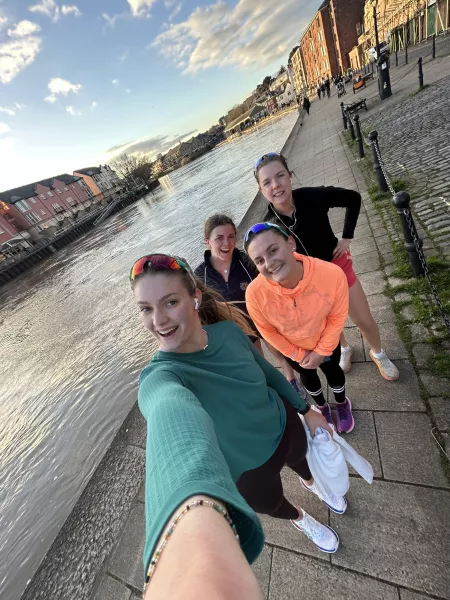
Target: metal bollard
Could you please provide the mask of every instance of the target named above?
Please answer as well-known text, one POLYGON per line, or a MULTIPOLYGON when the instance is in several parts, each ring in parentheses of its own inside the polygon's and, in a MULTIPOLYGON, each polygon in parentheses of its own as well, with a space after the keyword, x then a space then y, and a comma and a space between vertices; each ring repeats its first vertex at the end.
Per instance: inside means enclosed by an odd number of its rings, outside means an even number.
POLYGON ((419 89, 423 88, 424 82, 423 77, 422 58, 423 57, 419 57, 418 62, 418 68, 419 72, 418 76, 419 80, 419 89))
POLYGON ((432 40, 432 58, 435 59, 436 57, 436 36, 434 33, 432 40))
POLYGON ((348 122, 348 126, 350 133, 351 139, 354 140, 356 139, 354 128, 352 120, 351 115, 347 115, 348 122))
POLYGON ((358 114, 356 114, 354 118, 354 123, 356 135, 356 140, 358 148, 358 150, 360 158, 364 158, 365 154, 364 153, 363 141, 361 133, 360 123, 360 119, 358 114))
POLYGON ((423 243, 417 233, 410 207, 410 195, 406 192, 400 191, 395 194, 393 202, 397 209, 400 218, 405 240, 404 245, 408 253, 413 272, 416 277, 423 276, 425 273, 421 260, 414 241, 415 236, 419 246, 422 249, 423 243))
POLYGON ((347 125, 347 118, 344 106, 344 102, 341 102, 341 110, 343 122, 344 128, 344 130, 347 130, 348 126, 347 125))
POLYGON ((374 130, 370 132, 368 137, 371 142, 372 153, 373 159, 374 169, 377 179, 379 190, 382 192, 388 192, 388 186, 383 172, 381 166, 378 156, 379 152, 378 139, 378 132, 374 130))
POLYGON ((398 66, 398 50, 396 50, 395 53, 395 64, 397 68, 398 66))
POLYGON ((405 44, 405 64, 408 64, 408 46, 409 45, 405 44))

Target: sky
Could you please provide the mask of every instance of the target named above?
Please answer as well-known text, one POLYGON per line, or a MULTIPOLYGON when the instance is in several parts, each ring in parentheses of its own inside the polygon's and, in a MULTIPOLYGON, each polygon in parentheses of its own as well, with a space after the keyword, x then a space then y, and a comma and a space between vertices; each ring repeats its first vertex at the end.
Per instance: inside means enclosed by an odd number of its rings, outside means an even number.
POLYGON ((286 63, 291 48, 295 45, 320 4, 320 0, 215 0, 72 0, 5 0, 0 0, 0 191, 54 175, 108 162, 121 152, 143 152, 152 157, 216 123, 231 107, 244 99, 267 74, 274 74, 279 66, 286 63))

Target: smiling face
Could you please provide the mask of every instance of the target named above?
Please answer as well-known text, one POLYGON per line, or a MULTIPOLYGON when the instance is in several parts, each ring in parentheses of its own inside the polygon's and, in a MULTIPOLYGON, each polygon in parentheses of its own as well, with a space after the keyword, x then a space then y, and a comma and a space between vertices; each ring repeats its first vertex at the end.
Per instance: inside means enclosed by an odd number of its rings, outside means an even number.
POLYGON ((292 237, 287 238, 281 234, 276 232, 272 229, 257 233, 251 240, 247 247, 248 254, 261 274, 268 279, 276 282, 285 287, 295 287, 298 282, 298 264, 295 259, 293 252, 293 248, 295 248, 295 243, 292 237))
POLYGON ((231 260, 234 249, 236 245, 236 231, 233 225, 229 224, 221 225, 214 228, 206 242, 211 251, 212 257, 227 262, 231 260))
POLYGON ((292 187, 290 174, 283 164, 278 160, 274 160, 262 166, 258 172, 258 180, 261 191, 267 200, 274 205, 275 208, 283 209, 292 206, 292 187))
POLYGON ((198 313, 195 309, 195 298, 201 303, 201 292, 197 289, 193 297, 189 292, 184 284, 181 275, 163 272, 157 272, 139 277, 136 281, 133 292, 144 325, 157 340, 164 350, 172 352, 188 352, 192 341, 201 329, 201 325, 198 313))

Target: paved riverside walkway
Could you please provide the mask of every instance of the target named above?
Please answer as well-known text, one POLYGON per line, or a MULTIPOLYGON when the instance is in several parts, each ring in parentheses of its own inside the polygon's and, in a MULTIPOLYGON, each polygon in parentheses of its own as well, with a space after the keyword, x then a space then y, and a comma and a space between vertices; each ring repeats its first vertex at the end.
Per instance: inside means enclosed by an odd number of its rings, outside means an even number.
MULTIPOLYGON (((347 440, 374 465, 375 479, 371 487, 357 476, 352 477, 348 496, 349 506, 345 516, 332 514, 315 496, 302 491, 296 476, 286 469, 283 474, 286 496, 322 522, 328 523, 340 534, 341 546, 335 555, 329 556, 320 552, 288 522, 262 517, 266 536, 266 545, 254 568, 266 598, 273 600, 321 599, 422 600, 429 598, 450 599, 450 485, 444 474, 440 454, 431 434, 432 425, 424 401, 448 393, 442 381, 435 378, 419 379, 408 359, 408 353, 396 329, 390 298, 384 295, 385 273, 380 269, 379 242, 384 243, 381 219, 371 205, 359 167, 343 142, 338 100, 334 94, 330 99, 313 102, 310 116, 305 116, 299 135, 290 137, 286 153, 301 185, 340 185, 360 190, 364 203, 351 249, 356 271, 368 296, 373 313, 380 325, 384 347, 400 369, 401 377, 396 383, 383 380, 369 357, 359 331, 348 322, 346 333, 355 350, 353 367, 347 377, 348 394, 354 406, 356 427, 347 440)), ((144 539, 144 491, 141 487, 115 550, 106 561, 97 588, 96 600, 129 600, 139 597, 143 577, 142 554, 144 539)), ((143 448, 145 442, 139 422, 141 418, 135 409, 130 418, 127 443, 143 448)), ((333 209, 330 214, 335 232, 342 231, 343 209, 333 209)), ((255 221, 261 217, 264 205, 253 204, 255 221)), ((447 409, 442 416, 444 429, 450 427, 447 409)), ((273 150, 261 147, 261 153, 273 150)))

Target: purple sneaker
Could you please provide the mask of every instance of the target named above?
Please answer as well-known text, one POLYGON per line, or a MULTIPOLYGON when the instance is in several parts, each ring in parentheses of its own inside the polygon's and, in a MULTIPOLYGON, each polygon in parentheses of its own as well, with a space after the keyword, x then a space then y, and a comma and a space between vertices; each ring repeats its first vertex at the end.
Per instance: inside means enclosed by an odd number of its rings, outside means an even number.
POLYGON ((301 386, 297 380, 298 379, 294 379, 289 381, 290 384, 301 397, 305 401, 307 396, 306 391, 302 385, 301 386))
POLYGON ((335 403, 336 411, 336 421, 337 429, 338 433, 349 433, 353 430, 354 426, 354 419, 352 413, 352 406, 350 401, 347 397, 344 403, 335 403))
POLYGON ((325 418, 328 424, 334 426, 334 424, 330 407, 328 403, 326 403, 322 406, 316 405, 317 407, 325 418))

